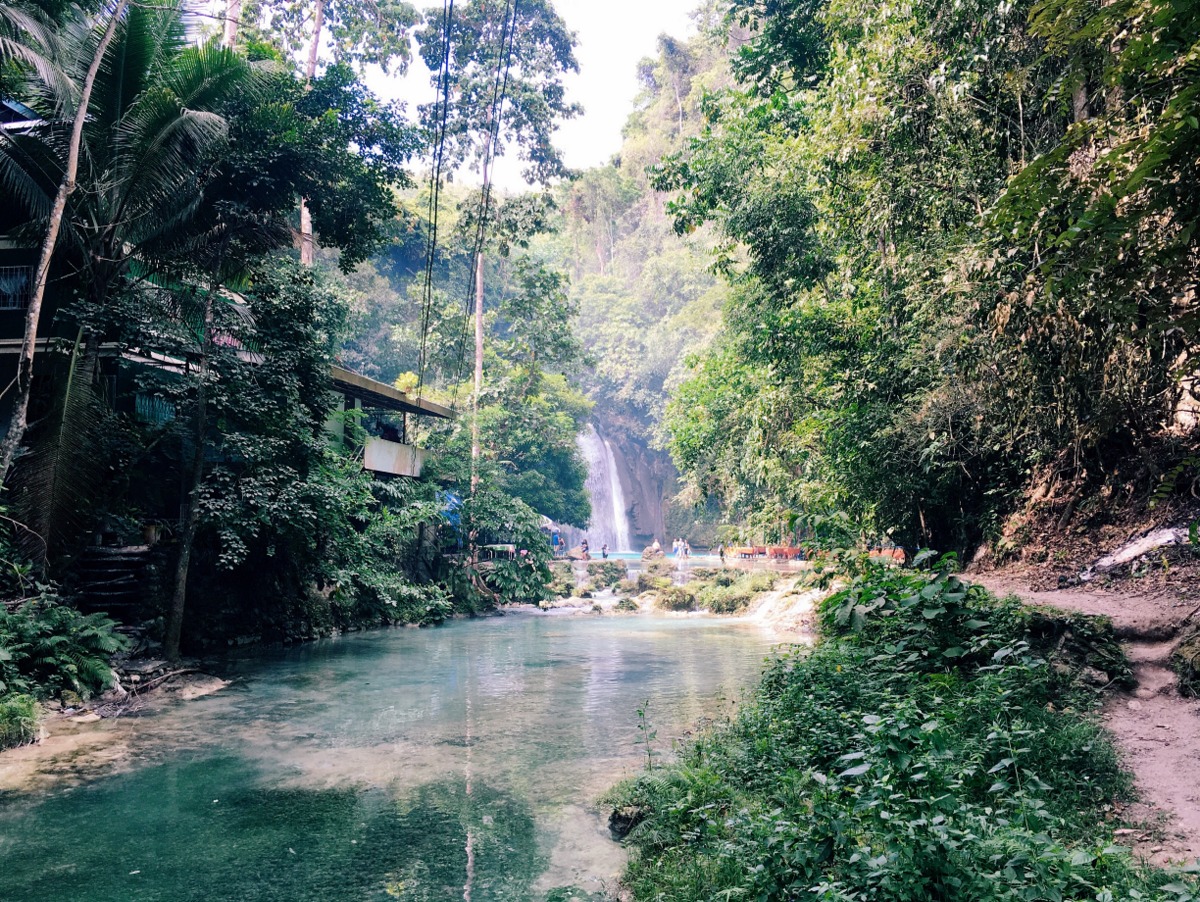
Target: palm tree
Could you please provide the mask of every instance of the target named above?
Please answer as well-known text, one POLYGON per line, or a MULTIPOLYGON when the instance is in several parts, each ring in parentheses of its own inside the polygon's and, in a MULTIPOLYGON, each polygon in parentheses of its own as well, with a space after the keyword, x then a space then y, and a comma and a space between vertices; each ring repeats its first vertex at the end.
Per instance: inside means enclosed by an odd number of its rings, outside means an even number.
MULTIPOLYGON (((24 101, 42 116, 40 124, 24 132, 0 134, 0 184, 34 224, 44 223, 44 241, 28 315, 13 418, 0 451, 0 478, 6 476, 25 430, 38 320, 52 255, 63 261, 91 309, 102 310, 122 287, 135 261, 148 270, 172 268, 185 256, 191 259, 213 238, 210 228, 199 234, 193 228, 209 169, 228 132, 221 110, 253 84, 252 72, 247 62, 214 40, 199 46, 188 43, 179 6, 143 7, 119 0, 88 23, 65 23, 51 48, 53 65, 37 66, 13 52, 9 57, 25 64, 34 85, 24 101)), ((42 48, 33 33, 24 31, 26 57, 42 48)))
MULTIPOLYGON (((148 9, 122 1, 95 22, 66 27, 56 54, 56 68, 27 66, 37 85, 25 101, 41 115, 42 123, 30 130, 0 137, 0 184, 21 204, 30 221, 46 223, 42 252, 28 317, 14 417, 0 452, 0 475, 6 475, 25 430, 39 313, 52 255, 62 259, 88 310, 102 314, 127 286, 135 265, 141 275, 202 274, 217 281, 230 236, 219 215, 204 206, 204 189, 215 175, 229 126, 221 112, 240 96, 252 92, 256 81, 246 61, 214 40, 198 46, 188 42, 178 6, 148 9), (68 86, 82 84, 78 94, 68 86), (47 77, 61 71, 66 78, 47 77)), ((198 479, 194 478, 183 516, 187 537, 177 563, 176 592, 169 612, 165 652, 177 658, 191 536, 195 532, 198 479)), ((203 448, 204 404, 200 397, 197 414, 197 447, 203 448)), ((89 382, 95 356, 87 353, 80 378, 89 382)))

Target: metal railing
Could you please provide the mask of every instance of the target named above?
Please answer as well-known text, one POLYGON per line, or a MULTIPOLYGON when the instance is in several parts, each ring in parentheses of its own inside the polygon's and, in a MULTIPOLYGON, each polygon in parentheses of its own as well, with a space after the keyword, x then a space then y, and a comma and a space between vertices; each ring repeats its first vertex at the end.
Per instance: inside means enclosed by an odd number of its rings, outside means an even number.
POLYGON ((29 266, 0 266, 0 310, 23 310, 28 307, 31 297, 33 281, 33 268, 29 266))

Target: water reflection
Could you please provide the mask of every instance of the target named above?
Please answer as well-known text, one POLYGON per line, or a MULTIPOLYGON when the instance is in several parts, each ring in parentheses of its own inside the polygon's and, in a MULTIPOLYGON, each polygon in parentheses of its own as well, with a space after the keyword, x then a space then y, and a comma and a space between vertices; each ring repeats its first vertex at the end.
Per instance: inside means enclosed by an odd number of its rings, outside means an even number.
POLYGON ((98 777, 78 788, 0 803, 0 899, 44 900, 337 899, 502 899, 567 898, 553 888, 573 884, 595 892, 620 866, 620 849, 607 840, 601 815, 587 807, 610 783, 639 766, 635 710, 647 699, 662 746, 716 706, 716 698, 753 682, 771 640, 754 627, 709 621, 519 616, 430 630, 375 633, 228 661, 225 674, 238 680, 233 691, 181 706, 148 721, 125 724, 141 763, 130 773, 98 777))

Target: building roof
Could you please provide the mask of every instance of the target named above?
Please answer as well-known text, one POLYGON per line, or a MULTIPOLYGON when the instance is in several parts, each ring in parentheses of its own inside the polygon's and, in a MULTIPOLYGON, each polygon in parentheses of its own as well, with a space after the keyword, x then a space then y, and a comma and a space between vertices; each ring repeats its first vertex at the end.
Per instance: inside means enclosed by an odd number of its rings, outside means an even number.
POLYGON ((453 419, 457 416, 453 410, 420 398, 413 398, 389 385, 369 378, 332 364, 330 371, 335 388, 346 395, 361 400, 365 407, 382 409, 447 419, 453 419))
POLYGON ((41 118, 36 112, 24 104, 12 98, 5 96, 0 98, 0 127, 15 130, 26 129, 41 123, 41 118))

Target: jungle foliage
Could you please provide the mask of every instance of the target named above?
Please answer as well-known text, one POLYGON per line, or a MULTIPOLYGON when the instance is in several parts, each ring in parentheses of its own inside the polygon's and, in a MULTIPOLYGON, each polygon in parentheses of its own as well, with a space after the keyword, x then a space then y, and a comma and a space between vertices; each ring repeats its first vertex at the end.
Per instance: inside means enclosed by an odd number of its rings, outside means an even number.
MULTIPOLYGON (((153 7, 16 4, 0 15, 0 90, 37 114, 32 124, 0 133, 5 233, 35 248, 66 165, 68 136, 83 72, 99 58, 81 139, 78 189, 69 195, 53 260, 53 333, 77 336, 70 354, 39 355, 38 419, 10 481, 17 532, 36 573, 71 580, 73 563, 95 534, 118 544, 139 544, 144 527, 165 534, 165 559, 155 564, 160 584, 174 566, 177 604, 141 612, 152 621, 163 614, 169 656, 180 625, 190 647, 250 639, 291 640, 387 622, 430 623, 507 600, 540 600, 549 576, 539 513, 582 524, 589 514, 575 437, 590 406, 568 380, 580 354, 563 276, 522 253, 529 234, 546 226, 545 202, 534 194, 481 205, 478 193, 450 191, 441 199, 442 229, 431 249, 431 209, 417 190, 416 165, 434 154, 430 131, 366 87, 362 66, 380 64, 402 71, 414 48, 433 53, 441 9, 422 14, 403 2, 376 12, 394 26, 386 35, 366 27, 371 10, 352 2, 325 4, 332 57, 308 79, 294 57, 308 27, 302 3, 246 4, 243 27, 219 42, 182 2, 153 7), (366 424, 356 413, 335 414, 329 366, 336 361, 379 375, 411 392, 461 406, 463 313, 460 293, 470 282, 482 214, 489 270, 489 375, 482 413, 487 433, 484 489, 464 500, 469 468, 459 423, 436 436, 409 434, 440 457, 420 481, 375 480, 361 468, 366 424), (296 265, 293 244, 299 199, 304 197, 323 253, 316 268, 296 265), (480 543, 516 544, 527 552, 511 560, 475 561, 480 543), (360 338, 368 318, 389 335, 377 358, 360 338), (420 294, 427 253, 438 287, 430 302, 420 294), (394 309, 375 290, 384 278, 393 289, 394 309), (415 352, 383 360, 397 345, 415 352), (80 429, 82 410, 96 422, 80 429)), ((455 89, 446 95, 456 165, 466 165, 477 96, 464 96, 471 64, 480 87, 505 38, 521 61, 512 71, 534 87, 512 94, 511 141, 548 178, 563 169, 548 135, 570 104, 547 107, 535 95, 573 65, 571 36, 548 5, 525 4, 518 28, 486 4, 464 4, 456 50, 455 89)), ((10 563, 25 573, 19 550, 10 563)))
POLYGON ((1114 803, 1128 796, 1129 782, 1094 715, 1099 695, 1084 679, 1093 667, 1119 681, 1125 660, 1107 623, 1001 600, 959 580, 945 567, 918 572, 858 564, 858 574, 821 605, 823 637, 815 649, 796 649, 771 663, 756 693, 733 719, 684 746, 677 763, 656 766, 615 790, 610 799, 634 826, 627 839, 634 852, 625 880, 637 900, 814 898, 824 900, 1001 899, 1194 899, 1200 891, 1190 876, 1143 869, 1113 840, 1114 803))
POLYGON ((804 519, 844 511, 863 531, 907 545, 967 548, 990 533, 1032 479, 1094 487, 1131 456, 1145 495, 1194 445, 1198 271, 1198 14, 1194 4, 1160 0, 885 3, 818 2, 791 4, 734 0, 691 47, 723 42, 735 82, 702 92, 700 131, 653 165, 652 186, 667 193, 676 231, 687 237, 716 227, 715 265, 729 283, 723 330, 712 344, 690 359, 687 377, 673 390, 665 422, 668 443, 693 499, 717 496, 734 522, 805 526, 804 519))

